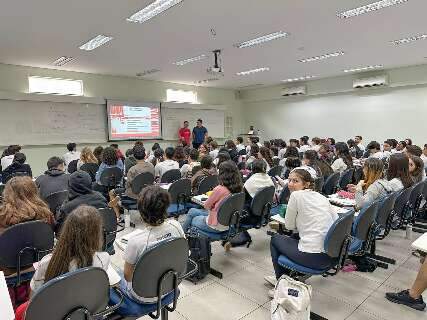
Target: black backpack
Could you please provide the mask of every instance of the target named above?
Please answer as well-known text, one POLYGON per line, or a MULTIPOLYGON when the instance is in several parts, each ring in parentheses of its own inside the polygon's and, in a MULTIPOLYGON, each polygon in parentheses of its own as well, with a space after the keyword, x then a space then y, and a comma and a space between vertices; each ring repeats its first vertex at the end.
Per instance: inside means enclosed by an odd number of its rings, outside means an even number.
MULTIPOLYGON (((210 272, 210 259, 212 254, 211 251, 211 244, 208 238, 197 234, 191 234, 187 236, 190 252, 190 259, 197 263, 198 270, 195 274, 187 279, 195 284, 206 277, 210 272)), ((190 262, 187 268, 192 269, 190 262)))

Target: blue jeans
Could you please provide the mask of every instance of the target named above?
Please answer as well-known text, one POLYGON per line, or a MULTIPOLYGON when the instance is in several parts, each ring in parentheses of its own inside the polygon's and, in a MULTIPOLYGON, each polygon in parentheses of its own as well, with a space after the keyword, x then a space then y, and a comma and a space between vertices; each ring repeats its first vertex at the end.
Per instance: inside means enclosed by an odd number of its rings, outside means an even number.
POLYGON ((199 209, 193 208, 188 211, 186 219, 183 225, 184 232, 188 232, 189 231, 191 227, 195 227, 197 229, 201 231, 213 233, 219 233, 223 232, 212 228, 208 226, 206 222, 206 218, 208 215, 208 211, 204 209, 199 209))

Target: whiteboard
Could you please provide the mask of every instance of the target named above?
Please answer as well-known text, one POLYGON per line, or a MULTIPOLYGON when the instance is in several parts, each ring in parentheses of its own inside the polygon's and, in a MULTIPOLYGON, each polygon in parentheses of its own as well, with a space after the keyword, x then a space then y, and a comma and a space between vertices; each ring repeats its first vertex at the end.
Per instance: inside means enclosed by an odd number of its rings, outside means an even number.
POLYGON ((225 114, 224 110, 191 109, 179 108, 166 108, 162 106, 162 135, 164 140, 174 140, 178 139, 178 131, 182 126, 185 120, 189 122, 190 131, 196 124, 196 122, 199 118, 203 120, 203 125, 208 129, 208 135, 214 138, 224 138, 224 130, 225 114))
POLYGON ((5 100, 0 100, 0 126, 1 130, 0 139, 0 145, 20 144, 21 145, 35 145, 64 144, 69 142, 86 143, 92 143, 105 142, 107 138, 106 106, 97 104, 87 104, 64 102, 25 101, 5 100))

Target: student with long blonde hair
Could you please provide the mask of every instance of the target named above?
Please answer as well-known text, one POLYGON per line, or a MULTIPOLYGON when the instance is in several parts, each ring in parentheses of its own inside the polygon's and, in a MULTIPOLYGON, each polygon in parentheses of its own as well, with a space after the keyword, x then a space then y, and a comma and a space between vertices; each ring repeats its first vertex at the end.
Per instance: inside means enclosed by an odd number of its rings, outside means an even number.
POLYGON ((82 165, 88 163, 93 163, 98 164, 98 160, 95 156, 91 149, 88 147, 84 147, 81 152, 80 157, 77 164, 77 169, 79 170, 82 165))

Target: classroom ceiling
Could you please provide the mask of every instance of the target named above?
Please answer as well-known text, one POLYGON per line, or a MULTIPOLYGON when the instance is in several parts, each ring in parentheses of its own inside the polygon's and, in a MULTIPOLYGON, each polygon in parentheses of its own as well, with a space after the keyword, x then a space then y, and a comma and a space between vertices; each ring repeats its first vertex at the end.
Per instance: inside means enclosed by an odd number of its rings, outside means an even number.
POLYGON ((343 70, 371 65, 383 65, 385 69, 427 63, 427 40, 421 40, 398 46, 393 45, 390 41, 427 33, 427 0, 409 0, 401 4, 348 19, 339 19, 336 13, 374 2, 374 0, 186 0, 143 24, 126 21, 129 16, 150 4, 154 0, 75 0, 71 1, 55 0, 0 0, 0 63, 102 74, 136 77, 137 73, 157 68, 161 71, 143 77, 144 79, 223 88, 249 88, 253 86, 278 84, 285 79, 313 75, 320 79, 344 74, 343 70), (238 49, 234 44, 277 31, 289 32, 290 36, 250 48, 238 49), (210 51, 221 48, 224 76, 218 76, 218 81, 197 84, 198 81, 216 77, 207 73, 207 68, 213 65, 213 55, 210 51), (79 50, 79 46, 99 34, 113 36, 112 41, 92 51, 79 50), (345 55, 303 64, 297 60, 343 50, 345 55), (203 54, 209 55, 207 59, 177 67, 173 62, 197 56, 203 54), (244 76, 239 76, 235 73, 261 67, 269 67, 270 71, 244 76), (52 62, 62 56, 72 56, 75 60, 61 67, 53 66, 52 62))

